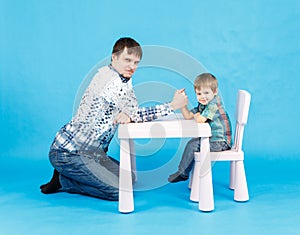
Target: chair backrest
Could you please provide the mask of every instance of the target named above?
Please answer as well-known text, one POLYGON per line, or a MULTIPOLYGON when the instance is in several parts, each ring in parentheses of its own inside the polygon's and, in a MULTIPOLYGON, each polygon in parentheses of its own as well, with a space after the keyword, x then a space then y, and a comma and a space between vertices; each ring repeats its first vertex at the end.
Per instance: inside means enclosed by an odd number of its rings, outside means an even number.
POLYGON ((239 90, 238 93, 237 97, 236 110, 235 119, 236 117, 236 126, 234 140, 234 144, 232 149, 238 151, 242 149, 242 144, 244 131, 244 127, 247 123, 249 110, 250 105, 251 97, 250 93, 244 90, 239 90))

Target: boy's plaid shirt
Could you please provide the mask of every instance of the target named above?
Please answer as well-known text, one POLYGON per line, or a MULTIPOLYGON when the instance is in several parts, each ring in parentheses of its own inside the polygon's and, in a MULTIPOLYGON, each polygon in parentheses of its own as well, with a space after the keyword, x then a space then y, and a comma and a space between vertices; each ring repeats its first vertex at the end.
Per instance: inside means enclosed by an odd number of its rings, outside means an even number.
POLYGON ((200 112, 200 114, 208 119, 208 123, 210 124, 212 132, 212 137, 211 135, 210 140, 211 142, 216 141, 224 141, 230 146, 232 146, 232 129, 230 120, 219 95, 216 95, 216 97, 206 105, 201 105, 203 104, 198 103, 198 106, 194 108, 190 111, 194 113, 200 112))

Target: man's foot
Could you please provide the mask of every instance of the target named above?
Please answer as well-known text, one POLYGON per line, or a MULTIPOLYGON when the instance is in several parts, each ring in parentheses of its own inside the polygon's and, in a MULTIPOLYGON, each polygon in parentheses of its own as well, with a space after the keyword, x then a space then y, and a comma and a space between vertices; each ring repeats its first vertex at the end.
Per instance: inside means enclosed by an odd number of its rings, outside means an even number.
POLYGON ((55 193, 56 192, 62 187, 59 180, 59 174, 57 170, 54 170, 54 171, 51 181, 46 184, 41 185, 40 188, 42 193, 47 194, 55 193))
POLYGON ((168 181, 171 183, 175 183, 177 182, 184 181, 188 180, 189 177, 185 175, 181 174, 183 173, 177 172, 169 176, 168 181))

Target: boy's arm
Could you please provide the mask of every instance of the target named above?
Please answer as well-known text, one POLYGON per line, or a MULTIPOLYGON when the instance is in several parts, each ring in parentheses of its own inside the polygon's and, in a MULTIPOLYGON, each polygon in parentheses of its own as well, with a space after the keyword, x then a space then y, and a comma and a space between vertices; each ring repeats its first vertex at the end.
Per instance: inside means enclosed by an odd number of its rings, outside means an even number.
POLYGON ((190 110, 188 110, 187 106, 183 106, 185 107, 181 108, 181 112, 184 118, 184 119, 189 120, 193 119, 194 115, 190 110))
POLYGON ((196 122, 199 123, 205 123, 207 120, 207 118, 199 114, 201 113, 197 112, 196 114, 193 114, 193 116, 196 122))

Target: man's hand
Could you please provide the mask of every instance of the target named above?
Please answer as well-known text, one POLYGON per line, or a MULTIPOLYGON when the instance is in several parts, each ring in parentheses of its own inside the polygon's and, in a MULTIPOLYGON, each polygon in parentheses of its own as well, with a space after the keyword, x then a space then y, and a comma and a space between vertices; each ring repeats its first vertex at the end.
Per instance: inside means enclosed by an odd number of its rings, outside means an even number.
POLYGON ((188 103, 188 98, 185 93, 185 89, 183 88, 181 89, 176 91, 174 95, 173 99, 171 103, 171 105, 174 111, 175 110, 179 109, 187 105, 188 103))
POLYGON ((120 112, 114 121, 114 124, 126 124, 131 122, 131 121, 130 117, 126 114, 122 112, 121 113, 120 112))

